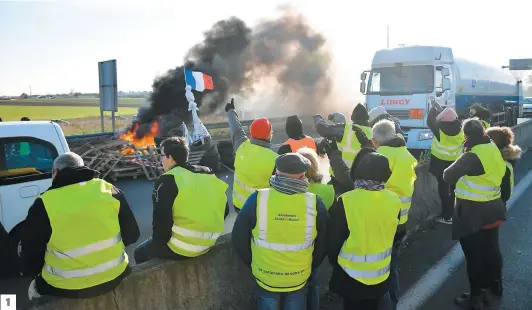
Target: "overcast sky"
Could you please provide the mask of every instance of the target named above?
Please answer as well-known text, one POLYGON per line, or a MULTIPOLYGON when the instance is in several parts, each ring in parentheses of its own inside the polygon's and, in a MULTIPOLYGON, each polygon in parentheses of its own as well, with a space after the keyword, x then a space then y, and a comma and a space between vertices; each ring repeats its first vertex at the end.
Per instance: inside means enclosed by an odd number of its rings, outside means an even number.
POLYGON ((361 71, 370 67, 374 51, 386 47, 386 24, 390 25, 391 47, 399 44, 416 45, 438 45, 452 47, 456 56, 495 66, 507 64, 509 58, 532 58, 532 0, 487 1, 471 0, 401 0, 350 1, 338 0, 249 1, 239 0, 214 0, 188 1, 192 7, 186 7, 187 1, 137 0, 89 0, 85 1, 0 1, 0 95, 18 95, 28 91, 31 84, 33 94, 58 93, 68 92, 72 89, 82 92, 98 92, 97 62, 109 59, 117 59, 119 89, 124 91, 135 90, 150 90, 154 77, 182 63, 183 57, 188 48, 202 39, 202 33, 218 20, 235 15, 252 25, 259 19, 275 16, 278 4, 291 4, 306 15, 316 29, 326 35, 333 56, 335 84, 356 93, 361 71))

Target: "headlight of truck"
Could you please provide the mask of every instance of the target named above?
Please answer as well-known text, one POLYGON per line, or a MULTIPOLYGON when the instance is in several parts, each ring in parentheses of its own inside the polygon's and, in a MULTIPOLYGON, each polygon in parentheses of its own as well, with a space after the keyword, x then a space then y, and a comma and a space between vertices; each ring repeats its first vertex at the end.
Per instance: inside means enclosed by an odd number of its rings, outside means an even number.
POLYGON ((418 141, 419 140, 429 140, 434 138, 432 137, 434 137, 432 132, 428 131, 427 132, 423 132, 419 133, 418 141))

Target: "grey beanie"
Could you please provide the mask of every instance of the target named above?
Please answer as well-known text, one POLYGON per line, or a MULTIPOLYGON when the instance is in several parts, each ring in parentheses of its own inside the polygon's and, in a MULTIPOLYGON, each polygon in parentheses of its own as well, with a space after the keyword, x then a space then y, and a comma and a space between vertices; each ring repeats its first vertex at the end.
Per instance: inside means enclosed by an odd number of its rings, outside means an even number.
POLYGON ((305 173, 311 165, 310 161, 305 157, 297 153, 287 153, 277 157, 276 162, 276 169, 281 172, 289 174, 298 174, 305 173))

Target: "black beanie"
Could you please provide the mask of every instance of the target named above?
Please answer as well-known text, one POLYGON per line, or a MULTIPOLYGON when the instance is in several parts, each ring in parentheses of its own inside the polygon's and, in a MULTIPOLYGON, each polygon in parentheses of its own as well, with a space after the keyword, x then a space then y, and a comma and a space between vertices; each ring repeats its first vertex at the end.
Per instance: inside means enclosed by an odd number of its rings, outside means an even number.
POLYGON ((389 163, 387 158, 383 155, 378 153, 372 149, 363 149, 357 154, 357 158, 355 158, 351 172, 351 178, 354 180, 371 180, 384 183, 388 181, 392 173, 389 167, 389 163))
POLYGON ((351 116, 351 120, 356 123, 361 124, 370 122, 369 121, 369 117, 367 109, 361 104, 357 104, 353 110, 351 116))
POLYGON ((287 118, 286 123, 285 129, 288 136, 293 139, 300 139, 303 134, 302 122, 300 118, 296 115, 292 115, 287 118))

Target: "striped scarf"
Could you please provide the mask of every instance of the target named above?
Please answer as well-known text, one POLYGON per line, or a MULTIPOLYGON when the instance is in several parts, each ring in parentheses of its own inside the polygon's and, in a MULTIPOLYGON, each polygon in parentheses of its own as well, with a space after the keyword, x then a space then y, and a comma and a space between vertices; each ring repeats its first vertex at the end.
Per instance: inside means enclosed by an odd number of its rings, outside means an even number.
POLYGON ((384 183, 382 182, 370 180, 356 180, 355 179, 354 184, 355 189, 362 189, 370 191, 379 191, 384 189, 385 187, 384 183))
POLYGON ((307 192, 309 183, 307 179, 295 179, 281 176, 277 175, 273 175, 270 179, 270 185, 276 190, 282 193, 287 194, 292 194, 303 193, 307 192))

